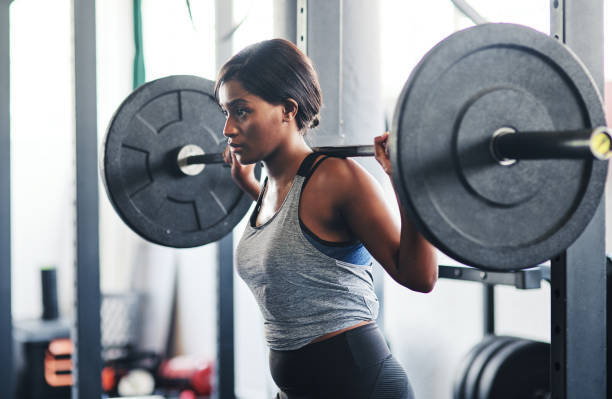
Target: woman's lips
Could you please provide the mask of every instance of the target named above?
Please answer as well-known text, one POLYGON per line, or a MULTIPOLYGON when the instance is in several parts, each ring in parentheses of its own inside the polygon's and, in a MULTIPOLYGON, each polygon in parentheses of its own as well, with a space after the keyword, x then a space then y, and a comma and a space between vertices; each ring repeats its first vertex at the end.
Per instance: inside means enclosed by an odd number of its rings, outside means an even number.
POLYGON ((232 144, 230 144, 230 148, 232 152, 237 153, 242 151, 242 145, 232 144))

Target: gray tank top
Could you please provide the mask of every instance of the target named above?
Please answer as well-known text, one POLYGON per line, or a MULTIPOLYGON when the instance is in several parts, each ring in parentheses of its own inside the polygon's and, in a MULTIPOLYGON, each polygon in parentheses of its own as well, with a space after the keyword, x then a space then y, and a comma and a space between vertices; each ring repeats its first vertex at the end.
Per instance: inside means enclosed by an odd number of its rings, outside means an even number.
POLYGON ((264 225, 256 226, 255 222, 261 202, 260 198, 236 250, 236 261, 238 273, 252 291, 263 315, 266 339, 270 348, 276 350, 292 350, 299 349, 322 335, 345 328, 365 320, 376 320, 378 313, 378 300, 374 291, 371 265, 358 265, 334 259, 318 250, 305 236, 300 225, 298 211, 301 192, 306 179, 301 166, 280 209, 264 225))

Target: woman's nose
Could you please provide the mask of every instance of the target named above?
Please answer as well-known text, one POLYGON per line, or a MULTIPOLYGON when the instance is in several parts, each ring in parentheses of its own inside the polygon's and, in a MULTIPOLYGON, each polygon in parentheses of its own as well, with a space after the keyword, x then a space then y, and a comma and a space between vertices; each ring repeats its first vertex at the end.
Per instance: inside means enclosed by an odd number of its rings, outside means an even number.
POLYGON ((230 137, 235 136, 237 133, 236 128, 233 122, 231 117, 226 118, 226 119, 223 131, 223 135, 229 138, 230 137))

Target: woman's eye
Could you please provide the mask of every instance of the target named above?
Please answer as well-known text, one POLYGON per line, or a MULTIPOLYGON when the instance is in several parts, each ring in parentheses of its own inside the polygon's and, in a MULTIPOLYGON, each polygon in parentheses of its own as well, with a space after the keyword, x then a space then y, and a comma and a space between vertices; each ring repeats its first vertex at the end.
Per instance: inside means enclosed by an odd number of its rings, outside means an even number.
POLYGON ((223 114, 225 115, 226 119, 232 116, 235 118, 242 119, 246 117, 249 112, 249 110, 245 108, 236 108, 234 109, 226 110, 222 110, 223 114))

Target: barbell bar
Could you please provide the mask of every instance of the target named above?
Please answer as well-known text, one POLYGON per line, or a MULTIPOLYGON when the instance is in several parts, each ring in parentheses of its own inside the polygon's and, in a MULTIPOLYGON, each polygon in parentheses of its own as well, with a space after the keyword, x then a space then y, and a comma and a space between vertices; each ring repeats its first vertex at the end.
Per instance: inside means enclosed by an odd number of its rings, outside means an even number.
MULTIPOLYGON (((489 146, 492 158, 502 165, 513 165, 517 160, 554 159, 588 159, 607 160, 612 157, 612 132, 608 127, 600 126, 594 129, 585 129, 576 131, 554 132, 518 132, 511 128, 502 127, 492 134, 489 146)), ((183 174, 193 176, 199 173, 204 169, 201 165, 209 164, 224 163, 223 153, 206 154, 201 148, 193 144, 188 144, 179 150, 177 157, 177 165, 183 174)), ((313 147, 314 152, 341 157, 369 157, 374 156, 374 145, 355 145, 353 146, 335 146, 313 147)))
MULTIPOLYGON (((204 168, 203 166, 209 164, 224 164, 225 162, 222 153, 205 153, 203 149, 194 144, 187 144, 177 151, 176 162, 179 169, 184 175, 194 176, 200 173, 204 168)), ((350 145, 348 146, 334 146, 312 147, 313 151, 332 156, 345 157, 367 157, 374 156, 374 145, 350 145)))

